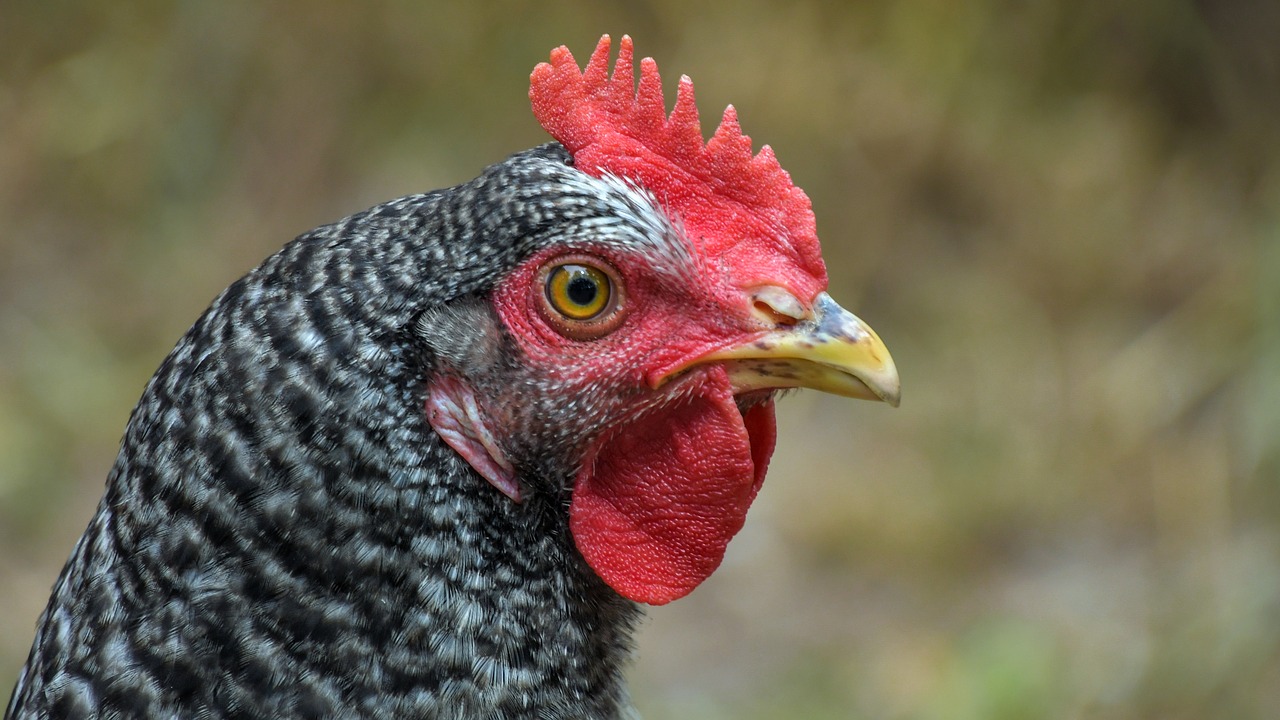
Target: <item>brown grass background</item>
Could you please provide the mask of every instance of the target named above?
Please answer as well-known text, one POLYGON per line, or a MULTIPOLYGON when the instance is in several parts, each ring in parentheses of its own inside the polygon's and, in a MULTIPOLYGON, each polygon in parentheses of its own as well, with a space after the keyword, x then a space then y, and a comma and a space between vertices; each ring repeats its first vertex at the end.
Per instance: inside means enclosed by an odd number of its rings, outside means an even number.
POLYGON ((649 718, 1280 718, 1280 6, 1269 0, 760 2, 487 2, 232 0, 221 2, 3 0, 0 4, 0 685, 12 683, 55 575, 95 506, 131 406, 167 350, 219 290, 298 233, 388 198, 464 181, 485 165, 546 139, 527 107, 527 74, 555 45, 568 44, 583 61, 601 33, 633 34, 639 53, 659 59, 670 99, 680 73, 694 77, 704 119, 732 102, 757 145, 767 141, 814 201, 836 297, 874 325, 896 356, 905 391, 901 410, 802 392, 782 404, 780 446, 766 487, 720 573, 686 600, 651 612, 633 677, 638 704, 649 718))

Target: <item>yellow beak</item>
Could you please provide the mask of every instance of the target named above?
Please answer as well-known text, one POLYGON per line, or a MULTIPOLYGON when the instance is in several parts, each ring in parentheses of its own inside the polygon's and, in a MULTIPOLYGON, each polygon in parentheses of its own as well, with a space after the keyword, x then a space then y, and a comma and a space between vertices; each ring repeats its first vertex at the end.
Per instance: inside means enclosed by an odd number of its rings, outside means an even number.
POLYGON ((697 358, 691 365, 720 362, 725 364, 736 393, 754 390, 806 387, 848 397, 883 401, 896 408, 900 401, 900 381, 894 362, 886 347, 874 331, 860 319, 840 306, 825 292, 818 295, 810 312, 793 325, 785 326, 747 343, 723 349, 697 358))

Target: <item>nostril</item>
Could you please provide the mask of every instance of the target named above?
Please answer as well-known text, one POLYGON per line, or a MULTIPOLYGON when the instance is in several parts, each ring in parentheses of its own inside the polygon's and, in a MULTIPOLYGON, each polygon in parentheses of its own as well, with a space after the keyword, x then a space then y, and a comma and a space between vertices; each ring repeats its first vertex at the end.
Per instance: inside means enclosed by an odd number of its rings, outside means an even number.
POLYGON ((767 303, 757 300, 752 304, 757 315, 768 324, 775 326, 791 326, 799 323, 798 319, 778 312, 777 310, 767 303))
POLYGON ((811 315, 805 307, 795 296, 780 287, 774 286, 764 286, 752 292, 753 309, 758 317, 765 322, 773 326, 793 326, 811 315))

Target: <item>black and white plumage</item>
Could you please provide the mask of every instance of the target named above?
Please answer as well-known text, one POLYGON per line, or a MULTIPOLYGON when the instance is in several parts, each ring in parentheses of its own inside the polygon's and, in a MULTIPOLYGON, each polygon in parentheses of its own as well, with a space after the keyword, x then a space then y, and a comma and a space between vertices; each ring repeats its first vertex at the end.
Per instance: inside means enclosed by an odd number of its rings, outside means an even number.
POLYGON ((496 492, 438 438, 424 418, 424 381, 442 342, 454 357, 473 352, 500 363, 504 344, 491 326, 419 324, 419 318, 454 301, 483 295, 524 256, 597 223, 596 209, 613 206, 582 194, 587 185, 559 146, 548 145, 493 166, 474 181, 450 190, 399 199, 303 235, 221 294, 160 367, 132 415, 102 503, 54 589, 6 717, 612 717, 629 704, 620 673, 638 607, 606 587, 574 550, 556 487, 519 505, 496 492), (484 345, 468 349, 464 330, 484 345))

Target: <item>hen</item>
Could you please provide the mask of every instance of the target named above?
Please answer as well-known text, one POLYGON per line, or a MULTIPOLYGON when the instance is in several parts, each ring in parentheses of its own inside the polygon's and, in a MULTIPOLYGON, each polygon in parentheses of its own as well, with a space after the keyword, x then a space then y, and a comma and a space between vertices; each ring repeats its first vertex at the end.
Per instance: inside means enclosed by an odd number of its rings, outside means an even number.
POLYGON ((810 203, 766 147, 754 156, 730 106, 712 139, 704 143, 687 77, 668 117, 654 61, 643 60, 635 87, 631 40, 625 36, 611 77, 606 35, 583 72, 563 46, 532 73, 530 96, 536 118, 557 141, 513 156, 458 187, 394 200, 299 237, 221 293, 160 366, 131 416, 101 504, 57 581, 6 717, 228 717, 603 718, 631 716, 623 670, 641 603, 662 604, 686 595, 715 570, 762 483, 775 440, 774 396, 781 388, 806 387, 897 404, 896 368, 876 334, 830 299, 810 203))

